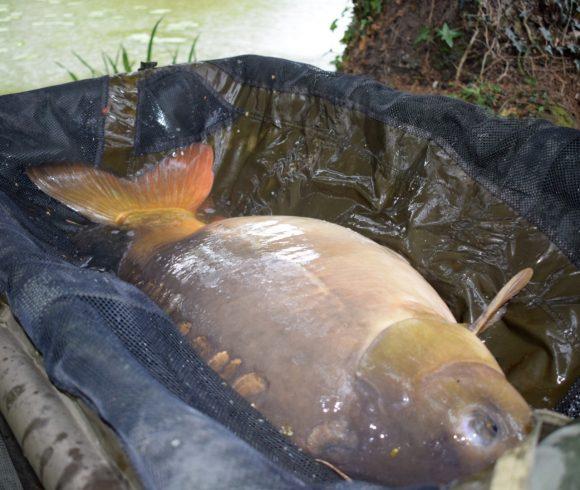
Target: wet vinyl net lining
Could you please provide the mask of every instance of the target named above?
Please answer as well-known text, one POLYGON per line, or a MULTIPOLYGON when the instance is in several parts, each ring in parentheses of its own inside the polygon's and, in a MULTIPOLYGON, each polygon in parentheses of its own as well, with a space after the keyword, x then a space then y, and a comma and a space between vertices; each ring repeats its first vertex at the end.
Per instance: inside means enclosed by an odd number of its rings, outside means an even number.
MULTIPOLYGON (((128 135, 135 146, 131 156, 172 150, 226 130, 244 114, 220 83, 228 79, 275 94, 282 93, 319 97, 442 146, 470 168, 462 169, 544 232, 572 264, 578 264, 580 209, 578 198, 580 138, 577 131, 558 128, 546 122, 497 121, 468 105, 443 98, 406 96, 367 79, 331 75, 302 64, 256 57, 244 57, 215 61, 196 70, 186 67, 154 71, 127 85, 139 90, 135 113, 119 111, 117 121, 106 120, 107 109, 115 101, 108 77, 0 98, 0 282, 13 312, 43 356, 46 370, 56 385, 91 405, 118 435, 146 488, 291 488, 318 485, 330 488, 342 485, 335 473, 298 450, 200 360, 183 340, 168 317, 141 292, 107 272, 81 267, 87 260, 72 237, 91 227, 83 218, 37 191, 24 175, 25 166, 57 161, 78 161, 100 166, 104 156, 115 154, 105 136, 105 126, 134 126, 128 135)), ((580 396, 576 382, 558 408, 575 416, 580 396)))

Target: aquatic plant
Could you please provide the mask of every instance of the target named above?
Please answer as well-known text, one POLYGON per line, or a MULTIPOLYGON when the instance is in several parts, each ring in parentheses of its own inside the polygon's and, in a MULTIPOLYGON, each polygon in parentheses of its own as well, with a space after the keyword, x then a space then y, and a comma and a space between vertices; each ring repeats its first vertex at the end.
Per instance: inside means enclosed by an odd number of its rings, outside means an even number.
MULTIPOLYGON (((125 46, 121 43, 117 49, 114 57, 105 52, 101 52, 102 65, 102 69, 97 68, 89 63, 85 58, 75 51, 72 51, 73 56, 90 72, 90 76, 93 77, 118 74, 124 72, 129 72, 133 71, 137 61, 131 59, 125 46)), ((153 59, 153 52, 158 29, 163 19, 163 16, 157 20, 152 29, 147 44, 145 63, 151 63, 153 59)), ((198 34, 191 43, 185 62, 189 63, 197 61, 196 47, 200 36, 198 34)), ((67 72, 71 79, 75 81, 83 77, 60 62, 54 61, 58 66, 67 72)), ((177 64, 179 55, 180 45, 172 52, 170 52, 172 65, 177 64)))

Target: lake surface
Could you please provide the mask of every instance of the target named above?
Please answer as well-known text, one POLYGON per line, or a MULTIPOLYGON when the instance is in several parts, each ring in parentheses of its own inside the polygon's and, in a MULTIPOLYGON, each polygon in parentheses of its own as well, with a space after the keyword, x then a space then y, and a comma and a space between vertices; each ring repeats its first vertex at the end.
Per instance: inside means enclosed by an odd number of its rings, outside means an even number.
POLYGON ((178 62, 185 62, 192 41, 198 34, 197 55, 199 60, 212 59, 250 53, 281 57, 312 64, 328 70, 334 69, 331 62, 342 50, 340 39, 348 22, 348 15, 341 18, 335 31, 330 31, 330 24, 352 3, 347 0, 85 0, 20 0, 0 1, 0 93, 17 92, 69 81, 69 75, 57 62, 62 64, 81 78, 90 77, 90 71, 71 53, 75 51, 99 71, 103 71, 102 50, 113 58, 119 46, 123 42, 133 62, 145 59, 150 31, 157 20, 162 16, 152 58, 162 65, 170 63, 175 49, 179 47, 178 62))

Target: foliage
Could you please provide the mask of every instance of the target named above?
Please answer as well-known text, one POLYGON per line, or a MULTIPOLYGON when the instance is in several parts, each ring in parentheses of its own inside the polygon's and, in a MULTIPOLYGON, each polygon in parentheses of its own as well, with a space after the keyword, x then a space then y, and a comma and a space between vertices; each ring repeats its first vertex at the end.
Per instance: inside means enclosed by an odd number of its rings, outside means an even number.
POLYGON ((398 89, 455 96, 480 105, 504 116, 541 116, 561 125, 580 125, 580 107, 578 103, 578 76, 580 69, 580 0, 387 0, 377 3, 366 0, 354 0, 354 18, 343 40, 347 47, 344 55, 336 60, 337 68, 348 72, 369 74, 398 89))
POLYGON ((382 9, 382 0, 364 0, 359 4, 361 4, 365 17, 372 17, 375 15, 380 13, 382 9))
POLYGON ((498 96, 502 93, 502 89, 497 83, 473 83, 460 87, 459 97, 467 101, 481 106, 491 110, 495 109, 499 100, 498 96))
MULTIPOLYGON (((128 52, 122 43, 120 44, 116 52, 114 58, 105 52, 101 52, 101 56, 103 69, 99 70, 93 66, 77 52, 73 51, 72 54, 90 73, 91 77, 106 75, 117 74, 123 72, 132 72, 137 62, 131 59, 128 52)), ((164 17, 160 17, 156 22, 150 34, 147 45, 145 62, 151 62, 158 28, 164 17)), ((197 61, 196 49, 199 36, 198 34, 193 40, 190 46, 186 62, 189 63, 197 61)), ((75 81, 81 78, 78 74, 59 62, 54 62, 67 72, 71 79, 75 81)), ((178 46, 171 54, 171 64, 177 64, 178 60, 180 47, 178 46)))
MULTIPOLYGON (((338 26, 338 22, 350 13, 351 8, 347 5, 342 11, 339 17, 333 20, 330 26, 330 30, 334 32, 338 26)), ((354 34, 352 23, 351 23, 345 32, 340 42, 346 46, 351 40, 354 34)), ((331 63, 336 67, 337 71, 340 71, 345 60, 343 55, 337 55, 331 63)))
POLYGON ((446 21, 441 28, 436 30, 437 36, 451 48, 453 48, 454 44, 454 39, 461 36, 461 32, 457 30, 450 29, 446 21))
MULTIPOLYGON (((383 0, 354 0, 354 13, 353 20, 344 33, 341 43, 347 46, 358 36, 362 35, 366 29, 372 22, 375 17, 381 13, 383 6, 383 0)), ((350 6, 343 9, 339 17, 333 20, 330 26, 330 30, 333 31, 337 30, 339 20, 351 12, 350 6)), ((338 71, 342 70, 343 65, 346 60, 344 55, 337 55, 331 63, 335 66, 338 71)))
POLYGON ((163 17, 162 17, 157 20, 157 21, 154 26, 150 35, 150 36, 147 49, 147 53, 146 62, 151 62, 152 60, 153 45, 157 30, 159 25, 163 19, 163 17))
POLYGON ((547 61, 559 58, 573 60, 577 71, 580 71, 580 50, 578 46, 578 39, 580 35, 580 5, 578 0, 545 0, 533 2, 529 0, 516 0, 512 2, 493 2, 489 0, 480 0, 478 14, 469 19, 469 24, 473 29, 477 28, 484 33, 486 39, 496 39, 495 44, 485 42, 489 55, 499 56, 510 51, 516 55, 520 62, 519 71, 532 71, 532 63, 547 61))
POLYGON ((416 46, 422 44, 430 44, 433 40, 433 36, 431 28, 428 26, 422 26, 420 30, 418 35, 414 41, 414 45, 416 46))
POLYGON ((435 36, 443 43, 450 48, 454 48, 454 40, 462 35, 460 31, 450 28, 446 22, 439 28, 434 30, 428 26, 422 26, 413 44, 416 46, 423 44, 431 44, 434 42, 435 36))
POLYGON ((464 85, 460 84, 452 84, 448 95, 479 105, 488 111, 504 117, 519 117, 523 114, 548 119, 561 126, 574 127, 575 123, 574 117, 563 107, 552 100, 547 90, 536 88, 537 80, 529 78, 524 85, 515 90, 507 86, 489 82, 475 82, 464 85))
POLYGON ((578 37, 580 33, 580 3, 576 0, 544 0, 540 8, 530 8, 526 1, 521 0, 501 10, 487 5, 487 10, 492 15, 514 15, 511 25, 505 27, 505 35, 512 47, 520 54, 542 54, 546 53, 551 56, 568 56, 575 60, 576 67, 580 70, 580 50, 578 46, 578 37))

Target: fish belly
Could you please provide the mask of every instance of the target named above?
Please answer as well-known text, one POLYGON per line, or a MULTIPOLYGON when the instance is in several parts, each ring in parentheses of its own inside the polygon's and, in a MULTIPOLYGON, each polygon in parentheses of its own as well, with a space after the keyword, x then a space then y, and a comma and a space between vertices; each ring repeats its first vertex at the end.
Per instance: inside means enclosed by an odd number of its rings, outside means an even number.
POLYGON ((408 318, 428 316, 455 322, 451 312, 433 289, 401 256, 346 228, 315 219, 277 216, 229 218, 207 226, 190 237, 162 248, 146 260, 143 267, 121 269, 121 275, 141 288, 169 313, 193 347, 217 371, 272 422, 302 445, 313 428, 329 417, 335 416, 353 400, 352 383, 359 357, 378 334, 393 323, 408 318))

